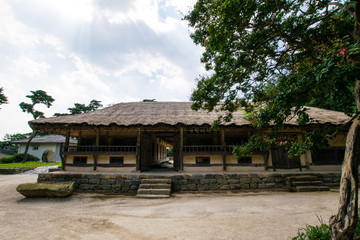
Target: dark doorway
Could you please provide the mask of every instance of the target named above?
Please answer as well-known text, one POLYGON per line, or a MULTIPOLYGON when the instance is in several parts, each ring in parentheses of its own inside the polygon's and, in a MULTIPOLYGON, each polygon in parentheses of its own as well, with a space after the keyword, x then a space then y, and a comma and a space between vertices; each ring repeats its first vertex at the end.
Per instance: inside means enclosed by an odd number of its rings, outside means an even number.
POLYGON ((345 152, 345 148, 343 147, 334 147, 330 148, 323 149, 316 151, 312 151, 312 158, 313 164, 318 165, 340 165, 343 161, 345 152))
POLYGON ((276 168, 281 169, 286 169, 301 168, 300 159, 299 157, 289 158, 287 150, 286 150, 283 148, 272 148, 271 150, 273 167, 276 169, 276 168))
POLYGON ((140 167, 140 171, 159 170, 177 170, 174 166, 177 162, 178 151, 178 147, 174 145, 175 139, 178 133, 170 132, 150 132, 146 132, 141 135, 141 144, 140 167), (174 156, 167 156, 171 148, 174 156))

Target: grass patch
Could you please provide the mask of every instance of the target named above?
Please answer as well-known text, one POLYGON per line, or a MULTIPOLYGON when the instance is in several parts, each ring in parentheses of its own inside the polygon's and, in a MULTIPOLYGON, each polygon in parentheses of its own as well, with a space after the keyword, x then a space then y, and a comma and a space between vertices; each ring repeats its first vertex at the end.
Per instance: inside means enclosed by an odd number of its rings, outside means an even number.
POLYGON ((45 166, 54 166, 58 165, 61 166, 61 162, 50 162, 46 163, 42 162, 26 162, 24 163, 2 163, 0 164, 0 168, 33 168, 45 166))

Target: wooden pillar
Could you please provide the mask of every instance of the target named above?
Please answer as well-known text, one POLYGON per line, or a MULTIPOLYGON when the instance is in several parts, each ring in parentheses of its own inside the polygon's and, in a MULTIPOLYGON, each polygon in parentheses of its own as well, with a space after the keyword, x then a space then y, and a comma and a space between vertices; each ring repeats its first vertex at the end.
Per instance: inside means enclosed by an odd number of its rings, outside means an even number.
MULTIPOLYGON (((68 130, 66 134, 65 145, 64 151, 67 152, 69 151, 70 134, 70 130, 68 130)), ((65 170, 65 167, 67 155, 61 157, 62 165, 62 170, 65 170)))
MULTIPOLYGON (((311 154, 310 150, 304 154, 305 158, 306 169, 310 169, 310 164, 308 154, 310 151, 310 155, 311 154)), ((301 136, 301 140, 304 141, 305 141, 305 136, 303 133, 301 136)), ((301 158, 300 160, 300 166, 301 164, 301 158)))
POLYGON ((141 150, 140 146, 141 148, 141 131, 139 127, 138 132, 137 138, 136 153, 136 171, 139 171, 140 169, 140 162, 141 150))
POLYGON ((95 144, 96 146, 94 150, 96 151, 93 153, 94 161, 94 171, 98 170, 97 169, 97 161, 98 149, 100 141, 100 129, 96 129, 96 142, 95 144))
POLYGON ((270 151, 268 150, 266 154, 263 155, 264 161, 265 170, 268 170, 269 166, 268 160, 269 160, 270 151))
POLYGON ((152 149, 153 153, 152 160, 150 166, 155 163, 156 163, 157 159, 157 148, 156 135, 152 135, 151 139, 152 143, 152 145, 149 145, 153 147, 153 151, 152 149))
POLYGON ((179 154, 179 158, 180 170, 183 171, 183 128, 180 128, 180 142, 179 146, 180 144, 179 154))
POLYGON ((81 145, 82 137, 82 130, 79 130, 78 140, 77 145, 80 146, 81 145))
POLYGON ((226 171, 226 154, 227 156, 226 149, 225 134, 224 130, 221 130, 221 143, 223 150, 223 170, 226 171))

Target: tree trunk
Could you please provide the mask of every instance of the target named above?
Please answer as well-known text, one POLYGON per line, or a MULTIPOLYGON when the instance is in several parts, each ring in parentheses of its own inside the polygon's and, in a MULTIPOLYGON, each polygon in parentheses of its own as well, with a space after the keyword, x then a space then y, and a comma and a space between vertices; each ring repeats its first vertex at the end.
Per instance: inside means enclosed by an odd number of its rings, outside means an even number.
POLYGON ((33 131, 32 134, 29 139, 27 143, 26 148, 24 153, 24 157, 22 162, 26 162, 27 161, 28 153, 29 148, 31 140, 35 137, 36 133, 36 131, 33 131))
MULTIPOLYGON (((356 118, 353 122, 347 134, 346 147, 344 161, 342 167, 342 174, 340 188, 340 194, 339 207, 337 215, 333 215, 329 220, 332 237, 333 240, 348 240, 353 239, 353 235, 356 227, 358 215, 358 166, 359 164, 358 159, 360 156, 360 121, 356 118)), ((355 84, 355 95, 358 111, 360 110, 360 82, 358 79, 355 84)))

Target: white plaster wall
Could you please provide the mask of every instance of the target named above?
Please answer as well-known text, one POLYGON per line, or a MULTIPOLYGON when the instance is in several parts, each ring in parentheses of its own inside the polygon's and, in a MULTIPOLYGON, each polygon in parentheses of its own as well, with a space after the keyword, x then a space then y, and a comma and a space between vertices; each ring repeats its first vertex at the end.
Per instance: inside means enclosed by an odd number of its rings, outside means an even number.
MULTIPOLYGON (((45 150, 52 150, 55 154, 55 161, 57 162, 61 162, 60 153, 60 145, 62 144, 48 143, 41 144, 35 143, 30 143, 28 154, 30 154, 39 158, 41 162, 42 154, 43 154, 45 150), (33 149, 34 146, 38 146, 38 149, 36 150, 33 149)), ((18 152, 19 153, 24 153, 26 148, 26 143, 22 144, 21 143, 18 152)))

